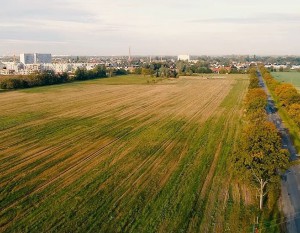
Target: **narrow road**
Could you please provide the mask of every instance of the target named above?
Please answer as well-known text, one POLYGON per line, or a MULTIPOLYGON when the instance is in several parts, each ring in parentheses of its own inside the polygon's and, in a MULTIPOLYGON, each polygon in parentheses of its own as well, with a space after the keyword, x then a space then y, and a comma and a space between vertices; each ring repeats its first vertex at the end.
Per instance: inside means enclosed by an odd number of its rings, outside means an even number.
MULTIPOLYGON (((281 185, 282 187, 281 203, 282 209, 286 217, 286 221, 287 231, 290 233, 300 233, 300 165, 290 167, 282 177, 281 185)), ((284 123, 281 119, 278 113, 273 99, 261 75, 258 71, 259 82, 260 80, 260 86, 265 90, 268 99, 268 103, 266 109, 268 116, 270 121, 274 123, 282 136, 282 140, 283 148, 288 150, 290 152, 291 160, 297 160, 297 152, 294 147, 287 128, 285 128, 284 123)))

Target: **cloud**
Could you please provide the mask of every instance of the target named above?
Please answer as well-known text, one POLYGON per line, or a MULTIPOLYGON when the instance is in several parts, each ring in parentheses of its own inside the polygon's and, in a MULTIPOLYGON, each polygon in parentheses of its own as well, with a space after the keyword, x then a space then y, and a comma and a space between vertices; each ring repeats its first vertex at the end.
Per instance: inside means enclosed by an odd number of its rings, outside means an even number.
POLYGON ((29 40, 13 39, 0 39, 1 44, 2 43, 13 44, 21 44, 19 43, 26 44, 50 44, 48 43, 55 44, 65 44, 67 43, 62 41, 44 40, 29 40))
POLYGON ((127 54, 128 46, 132 45, 132 50, 140 54, 173 54, 187 52, 192 54, 213 53, 223 54, 232 52, 247 53, 253 49, 265 51, 283 51, 285 47, 291 52, 300 53, 300 49, 297 42, 300 38, 299 26, 300 20, 299 10, 300 4, 299 0, 287 0, 283 2, 268 0, 264 1, 258 0, 243 2, 236 0, 217 0, 213 1, 205 0, 190 0, 186 2, 179 0, 154 0, 150 1, 140 0, 53 0, 49 1, 41 0, 11 0, 1 5, 0 24, 0 54, 12 51, 34 50, 35 51, 48 50, 53 53, 82 54, 127 54), (267 32, 263 34, 257 33, 262 31, 267 32), (267 43, 261 43, 262 39, 267 43))
POLYGON ((193 23, 224 24, 264 24, 285 23, 300 23, 300 15, 292 14, 294 15, 286 14, 265 14, 263 15, 258 15, 255 17, 245 17, 225 18, 216 18, 200 19, 188 20, 185 22, 189 23, 193 23))

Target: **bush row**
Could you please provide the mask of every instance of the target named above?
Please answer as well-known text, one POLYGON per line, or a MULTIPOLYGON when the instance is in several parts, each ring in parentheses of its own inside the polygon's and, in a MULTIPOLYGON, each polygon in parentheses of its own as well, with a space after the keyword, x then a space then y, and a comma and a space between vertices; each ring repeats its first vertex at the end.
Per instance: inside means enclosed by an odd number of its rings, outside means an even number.
POLYGON ((252 123, 252 121, 261 120, 266 120, 266 113, 265 109, 267 105, 267 96, 265 92, 259 85, 259 80, 257 76, 257 69, 253 68, 249 70, 249 75, 250 81, 247 94, 246 93, 245 102, 245 108, 247 117, 252 123))
POLYGON ((236 149, 235 156, 235 164, 237 173, 239 174, 242 180, 246 181, 250 186, 254 185, 259 190, 260 210, 263 210, 265 200, 267 200, 268 207, 267 212, 273 212, 275 204, 279 197, 280 191, 278 187, 279 180, 278 171, 283 170, 287 167, 288 161, 288 156, 287 151, 281 149, 282 146, 281 139, 275 125, 268 121, 267 114, 265 109, 267 105, 267 96, 264 90, 258 86, 259 80, 257 76, 257 72, 253 70, 250 73, 250 84, 245 99, 246 119, 243 124, 243 132, 239 141, 239 145, 236 149), (270 190, 274 190, 271 192, 267 192, 270 190), (267 199, 263 197, 267 195, 267 199))
POLYGON ((274 79, 267 69, 264 67, 260 67, 261 72, 271 92, 276 100, 280 105, 282 107, 286 110, 290 118, 294 120, 299 127, 300 127, 300 95, 296 88, 293 85, 285 83, 282 83, 274 79))
MULTIPOLYGON (((17 89, 28 88, 32 87, 49 85, 58 84, 75 81, 82 80, 87 80, 91 79, 107 77, 107 72, 105 66, 97 66, 93 69, 88 71, 84 68, 79 68, 76 70, 74 75, 70 75, 66 73, 56 74, 52 71, 45 71, 27 76, 21 76, 17 78, 15 77, 8 77, 0 80, 0 89, 17 89)), ((123 74, 123 71, 115 71, 116 74, 123 74)))
POLYGON ((249 72, 248 70, 250 79, 249 89, 258 88, 259 88, 259 80, 257 76, 257 70, 255 68, 251 68, 250 70, 249 68, 249 72))

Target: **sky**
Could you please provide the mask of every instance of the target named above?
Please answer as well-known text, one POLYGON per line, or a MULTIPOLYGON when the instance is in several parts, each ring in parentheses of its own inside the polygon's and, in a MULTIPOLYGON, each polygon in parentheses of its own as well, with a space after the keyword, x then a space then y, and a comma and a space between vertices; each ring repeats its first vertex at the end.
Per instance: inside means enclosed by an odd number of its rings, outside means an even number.
POLYGON ((268 55, 300 55, 300 0, 292 0, 190 0, 93 0, 9 0, 1 4, 0 13, 0 55, 12 55, 27 52, 50 53, 58 55, 116 55, 127 55, 130 46, 133 55, 176 55, 180 54, 203 55, 228 55, 235 54, 268 55))

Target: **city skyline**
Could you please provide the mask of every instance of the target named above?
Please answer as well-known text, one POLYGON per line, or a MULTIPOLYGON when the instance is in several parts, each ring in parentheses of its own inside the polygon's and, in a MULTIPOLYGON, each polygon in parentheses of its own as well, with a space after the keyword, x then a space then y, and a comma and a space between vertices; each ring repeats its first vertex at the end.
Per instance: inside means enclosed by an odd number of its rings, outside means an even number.
POLYGON ((197 1, 193 0, 186 3, 179 1, 143 1, 129 0, 125 2, 118 0, 108 2, 91 0, 85 1, 55 0, 50 2, 33 0, 28 1, 20 0, 13 0, 2 6, 3 12, 0 16, 0 55, 10 55, 29 52, 35 52, 68 55, 100 55, 107 56, 128 54, 128 46, 132 47, 132 55, 175 55, 180 54, 203 55, 249 54, 266 55, 300 55, 300 34, 299 30, 300 20, 300 4, 297 0, 277 1, 268 0, 263 2, 256 0, 242 3, 236 0, 224 1, 197 1))

